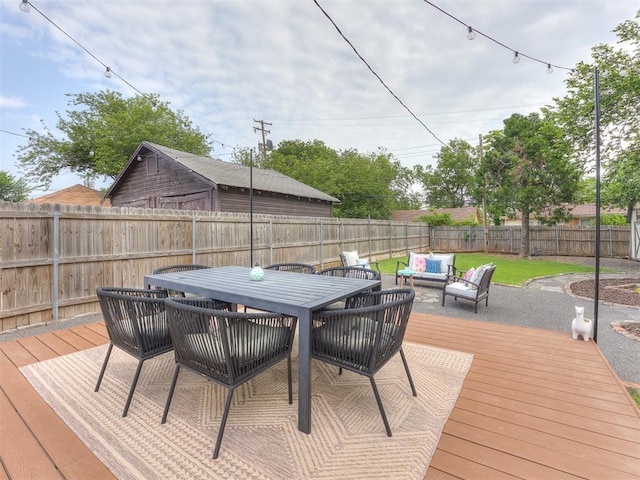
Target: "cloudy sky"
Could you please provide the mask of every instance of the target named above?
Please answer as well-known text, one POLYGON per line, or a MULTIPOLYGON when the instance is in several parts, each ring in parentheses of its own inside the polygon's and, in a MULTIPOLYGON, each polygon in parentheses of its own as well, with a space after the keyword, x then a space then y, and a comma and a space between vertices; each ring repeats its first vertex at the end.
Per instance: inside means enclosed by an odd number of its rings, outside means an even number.
MULTIPOLYGON (((15 150, 26 141, 23 130, 55 126, 56 114, 67 110, 68 94, 113 89, 131 97, 137 92, 118 78, 105 79, 103 63, 141 92, 156 93, 174 109, 179 109, 215 141, 213 156, 228 160, 234 147, 255 147, 260 140, 254 120, 265 120, 274 145, 283 140, 320 140, 337 150, 354 148, 365 154, 384 147, 406 166, 430 164, 442 143, 458 137, 477 145, 479 135, 502 127, 502 120, 514 113, 529 113, 565 94, 566 69, 581 61, 590 61, 591 46, 616 41, 612 29, 624 20, 633 19, 639 7, 637 0, 321 0, 81 0, 33 0, 31 12, 25 15, 18 7, 19 0, 0 0, 0 169, 20 177, 15 150), (466 24, 509 47, 502 47, 480 35, 469 42, 466 24), (322 11, 319 4, 368 64, 364 64, 322 11), (512 63, 513 51, 542 60, 543 64, 524 58, 517 64, 512 63), (372 69, 396 96, 397 100, 371 72, 372 69), (551 74, 546 73, 548 62, 556 66, 551 74)), ((82 182, 71 174, 55 178, 50 192, 82 182)))

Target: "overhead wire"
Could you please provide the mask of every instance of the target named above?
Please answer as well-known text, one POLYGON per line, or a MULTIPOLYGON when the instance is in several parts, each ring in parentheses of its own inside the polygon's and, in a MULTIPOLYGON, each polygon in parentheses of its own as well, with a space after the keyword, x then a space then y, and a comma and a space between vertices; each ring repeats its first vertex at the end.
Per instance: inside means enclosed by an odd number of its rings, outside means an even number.
POLYGON ((447 145, 402 101, 371 66, 358 51, 349 39, 345 35, 324 8, 319 4, 318 0, 312 0, 325 16, 332 24, 339 34, 351 48, 359 59, 363 62, 368 69, 378 80, 383 86, 403 107, 416 121, 442 145, 447 145))
MULTIPOLYGON (((155 99, 148 94, 144 93, 110 67, 56 23, 38 8, 29 0, 23 0, 23 3, 27 4, 32 8, 59 31, 105 68, 105 73, 114 75, 120 80, 140 95, 149 100, 155 108, 155 99)), ((220 145, 226 148, 234 148, 229 145, 212 138, 211 135, 203 134, 207 140, 220 145)), ((169 109, 166 111, 175 117, 175 114, 169 109)))

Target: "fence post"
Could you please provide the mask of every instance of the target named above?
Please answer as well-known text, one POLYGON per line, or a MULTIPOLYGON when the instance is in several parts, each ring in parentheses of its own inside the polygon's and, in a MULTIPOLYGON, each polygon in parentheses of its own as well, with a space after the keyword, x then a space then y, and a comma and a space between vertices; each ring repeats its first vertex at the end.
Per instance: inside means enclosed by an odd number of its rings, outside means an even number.
POLYGON ((192 263, 197 265, 197 217, 194 213, 192 216, 192 263))
POLYGON ((509 228, 509 252, 513 253, 513 230, 511 226, 507 227, 509 228))
MULTIPOLYGON (((405 222, 405 252, 408 256, 409 249, 410 251, 409 240, 409 226, 408 228, 409 223, 407 222, 405 222)), ((421 230, 420 232, 420 242, 421 240, 421 230)))
POLYGON ((393 257, 393 221, 389 219, 389 254, 390 258, 393 257))
POLYGON ((613 245, 612 232, 612 228, 613 227, 609 226, 609 237, 610 257, 613 257, 613 245))
POLYGON ((372 253, 372 247, 371 228, 371 218, 369 214, 368 217, 368 221, 367 225, 368 229, 368 237, 369 249, 368 258, 371 259, 372 253))
POLYGON ((270 264, 274 264, 273 253, 273 247, 274 243, 273 238, 273 220, 274 219, 270 218, 269 223, 269 244, 270 260, 270 264))
POLYGON ((60 211, 54 211, 53 216, 53 225, 52 256, 52 317, 54 321, 58 321, 59 311, 59 254, 60 232, 60 211))
POLYGON ((319 241, 320 253, 319 258, 320 256, 320 264, 324 266, 324 251, 323 230, 323 220, 324 219, 320 218, 320 236, 319 241))

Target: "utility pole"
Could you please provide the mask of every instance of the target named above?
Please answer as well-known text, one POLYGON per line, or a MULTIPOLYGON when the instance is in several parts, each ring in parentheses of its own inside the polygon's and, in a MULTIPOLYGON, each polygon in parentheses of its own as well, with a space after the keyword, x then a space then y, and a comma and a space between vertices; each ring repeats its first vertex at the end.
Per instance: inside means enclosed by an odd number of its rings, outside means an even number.
POLYGON ((267 143, 265 134, 269 134, 270 130, 265 130, 265 125, 271 126, 273 124, 263 121, 265 120, 255 120, 254 118, 254 122, 260 124, 260 127, 253 127, 254 132, 260 131, 262 135, 262 143, 259 143, 259 149, 263 155, 263 160, 266 164, 267 148, 267 143))
MULTIPOLYGON (((483 219, 484 241, 484 252, 489 253, 488 223, 487 210, 486 174, 485 172, 485 177, 483 180, 483 196, 482 201, 483 219)), ((482 134, 479 134, 479 152, 480 160, 479 164, 482 164, 483 152, 483 139, 482 134)))

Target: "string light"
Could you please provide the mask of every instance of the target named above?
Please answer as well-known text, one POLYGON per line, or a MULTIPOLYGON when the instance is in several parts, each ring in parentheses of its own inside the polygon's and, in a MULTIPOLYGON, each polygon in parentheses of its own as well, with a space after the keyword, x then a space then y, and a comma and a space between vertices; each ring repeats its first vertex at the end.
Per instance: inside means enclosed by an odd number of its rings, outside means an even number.
MULTIPOLYGON (((151 108, 153 112, 156 112, 158 108, 157 102, 153 96, 144 93, 138 89, 124 78, 115 72, 95 55, 87 49, 41 11, 27 0, 22 0, 19 6, 20 10, 26 13, 30 12, 32 5, 36 12, 37 12, 63 34, 105 68, 104 76, 110 79, 114 75, 144 98, 148 99, 152 104, 151 108)), ((217 143, 226 148, 231 148, 230 146, 212 138, 209 134, 204 136, 209 141, 217 143)), ((167 113, 176 116, 171 110, 167 110, 167 113)), ((184 127, 190 127, 186 122, 184 127)), ((93 155, 93 150, 91 150, 90 155, 93 155)))
POLYGON ((441 12, 457 22, 467 27, 467 37, 470 41, 478 34, 485 38, 502 47, 515 53, 513 60, 513 63, 518 63, 521 56, 547 66, 547 73, 553 73, 553 67, 574 72, 573 68, 554 65, 548 62, 519 52, 488 35, 482 32, 472 28, 472 27, 453 15, 444 10, 428 0, 423 0, 425 3, 441 12))
POLYGON ((471 26, 468 26, 468 31, 467 38, 468 40, 472 40, 476 38, 476 34, 471 26))
POLYGON ((512 60, 513 63, 516 64, 520 62, 519 52, 515 51, 514 54, 514 56, 512 60))

